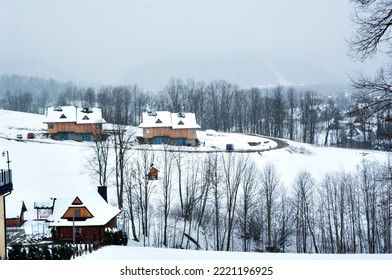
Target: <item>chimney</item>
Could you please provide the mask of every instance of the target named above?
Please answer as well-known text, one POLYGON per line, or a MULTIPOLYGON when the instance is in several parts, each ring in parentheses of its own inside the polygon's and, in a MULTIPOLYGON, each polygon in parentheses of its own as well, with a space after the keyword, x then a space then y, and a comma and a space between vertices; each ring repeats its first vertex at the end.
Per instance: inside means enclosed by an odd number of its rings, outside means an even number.
POLYGON ((98 192, 105 201, 108 202, 107 197, 107 186, 98 186, 98 192))

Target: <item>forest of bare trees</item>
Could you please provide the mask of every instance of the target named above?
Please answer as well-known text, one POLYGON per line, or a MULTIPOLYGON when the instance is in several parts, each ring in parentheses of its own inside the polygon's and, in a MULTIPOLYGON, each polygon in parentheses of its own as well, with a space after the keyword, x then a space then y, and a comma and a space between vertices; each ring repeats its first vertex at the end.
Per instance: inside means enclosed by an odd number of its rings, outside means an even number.
MULTIPOLYGON (((268 161, 262 166, 256 164, 258 154, 228 153, 197 153, 185 154, 167 147, 161 151, 141 150, 132 150, 124 171, 123 210, 130 223, 125 226, 131 239, 138 241, 147 246, 225 251, 241 251, 319 253, 392 253, 391 223, 392 199, 392 166, 390 162, 376 162, 364 159, 354 172, 344 171, 325 173, 321 178, 316 178, 306 170, 299 171, 289 185, 285 185, 275 164, 268 161), (146 176, 152 162, 160 169, 159 180, 149 180, 146 176)), ((116 182, 116 175, 112 174, 112 183, 116 182)), ((113 171, 118 167, 112 166, 113 171)))

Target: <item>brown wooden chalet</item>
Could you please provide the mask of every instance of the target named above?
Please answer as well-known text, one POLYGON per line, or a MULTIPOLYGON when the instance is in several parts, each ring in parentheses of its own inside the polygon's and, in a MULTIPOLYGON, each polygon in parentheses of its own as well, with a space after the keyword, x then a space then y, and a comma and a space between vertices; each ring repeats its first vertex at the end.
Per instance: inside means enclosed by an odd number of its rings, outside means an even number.
POLYGON ((195 114, 191 113, 171 113, 167 111, 149 111, 147 112, 143 112, 142 117, 142 123, 138 126, 143 129, 143 136, 141 140, 142 143, 155 144, 166 144, 182 146, 195 146, 197 142, 197 130, 201 128, 196 122, 195 114))
POLYGON ((27 210, 25 203, 22 201, 7 201, 6 206, 6 227, 20 227, 24 224, 25 220, 24 218, 24 214, 27 210))
POLYGON ((117 225, 116 220, 117 216, 120 212, 120 210, 110 205, 97 193, 97 194, 87 196, 82 199, 78 196, 71 200, 56 198, 53 214, 47 219, 51 221, 50 226, 52 229, 52 238, 55 243, 66 242, 70 243, 74 241, 77 243, 92 243, 102 241, 104 234, 106 228, 116 228, 117 225))
POLYGON ((58 140, 92 141, 96 137, 102 137, 103 131, 103 125, 105 121, 102 117, 101 108, 81 108, 74 106, 58 106, 56 107, 48 107, 46 111, 46 120, 44 123, 48 124, 47 133, 51 138, 58 140))

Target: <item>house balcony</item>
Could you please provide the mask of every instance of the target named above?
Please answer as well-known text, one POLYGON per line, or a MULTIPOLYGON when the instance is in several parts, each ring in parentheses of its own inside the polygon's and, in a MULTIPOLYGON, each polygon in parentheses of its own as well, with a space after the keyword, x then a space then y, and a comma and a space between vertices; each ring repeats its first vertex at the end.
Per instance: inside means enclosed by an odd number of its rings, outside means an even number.
POLYGON ((6 195, 12 192, 13 188, 12 179, 12 170, 0 170, 0 195, 6 195))

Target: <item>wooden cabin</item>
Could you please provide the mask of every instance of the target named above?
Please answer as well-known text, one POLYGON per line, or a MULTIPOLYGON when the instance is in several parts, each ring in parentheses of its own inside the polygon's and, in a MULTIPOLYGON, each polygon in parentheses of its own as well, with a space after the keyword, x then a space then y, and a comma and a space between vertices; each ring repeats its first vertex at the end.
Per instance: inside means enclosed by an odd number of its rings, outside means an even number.
POLYGON ((45 122, 48 126, 47 133, 52 139, 59 140, 91 141, 98 136, 102 136, 103 132, 103 124, 106 123, 102 116, 101 108, 82 108, 74 106, 57 106, 55 107, 48 107, 46 111, 46 120, 45 122))
POLYGON ((182 112, 178 113, 171 113, 167 111, 149 111, 147 112, 143 112, 142 117, 142 122, 138 127, 143 129, 143 136, 141 142, 151 144, 167 144, 181 146, 196 146, 197 142, 197 130, 201 128, 196 122, 195 114, 182 112))
POLYGON ((27 210, 25 203, 22 201, 8 201, 7 199, 6 206, 6 227, 21 227, 24 223, 25 222, 24 218, 24 214, 27 210))
POLYGON ((117 216, 120 212, 120 210, 110 205, 97 193, 92 195, 87 196, 82 199, 78 196, 71 200, 65 199, 57 198, 54 207, 53 214, 48 219, 50 222, 50 226, 52 229, 52 238, 55 243, 65 242, 70 243, 74 241, 77 243, 90 243, 103 241, 104 233, 106 228, 116 228, 117 224, 117 216))

